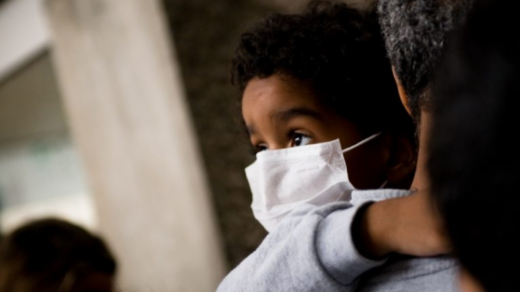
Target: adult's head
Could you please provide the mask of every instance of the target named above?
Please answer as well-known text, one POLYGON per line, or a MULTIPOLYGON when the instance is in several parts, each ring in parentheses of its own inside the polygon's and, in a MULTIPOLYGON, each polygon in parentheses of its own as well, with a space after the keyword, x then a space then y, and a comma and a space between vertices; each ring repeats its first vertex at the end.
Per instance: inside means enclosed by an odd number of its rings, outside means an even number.
POLYGON ((116 270, 116 261, 102 239, 89 233, 84 229, 68 222, 56 219, 44 219, 27 224, 15 230, 3 238, 0 244, 0 292, 31 292, 35 291, 48 292, 79 292, 86 291, 109 292, 113 291, 113 283, 116 270))
POLYGON ((473 0, 379 0, 378 9, 381 27, 390 61, 393 67, 403 103, 416 122, 420 121, 420 110, 427 110, 431 102, 427 94, 429 85, 435 68, 439 61, 448 33, 461 24, 464 20, 473 0))
POLYGON ((400 104, 395 85, 376 18, 373 12, 361 13, 343 4, 333 4, 323 1, 313 1, 305 13, 290 15, 276 14, 266 18, 243 34, 233 60, 232 81, 242 92, 242 112, 252 143, 258 151, 278 149, 330 141, 339 138, 343 148, 350 146, 375 133, 382 132, 386 138, 374 140, 345 156, 351 181, 359 188, 378 188, 384 180, 402 180, 404 171, 399 179, 391 178, 387 170, 396 166, 394 161, 407 160, 408 166, 406 172, 408 177, 413 168, 413 151, 401 151, 401 157, 391 162, 383 154, 393 142, 391 136, 411 137, 413 133, 413 124, 400 104))
POLYGON ((517 112, 517 100, 520 95, 518 83, 520 79, 520 40, 517 36, 516 10, 513 2, 502 0, 484 0, 476 2, 475 9, 468 17, 467 25, 451 39, 448 49, 434 80, 431 97, 436 100, 432 115, 433 125, 431 131, 430 158, 428 166, 432 184, 432 194, 445 220, 447 229, 456 254, 470 277, 477 279, 479 285, 486 291, 515 291, 519 285, 516 264, 520 258, 518 228, 520 220, 518 187, 520 180, 520 158, 517 154, 520 144, 514 136, 520 123, 520 118, 517 112))

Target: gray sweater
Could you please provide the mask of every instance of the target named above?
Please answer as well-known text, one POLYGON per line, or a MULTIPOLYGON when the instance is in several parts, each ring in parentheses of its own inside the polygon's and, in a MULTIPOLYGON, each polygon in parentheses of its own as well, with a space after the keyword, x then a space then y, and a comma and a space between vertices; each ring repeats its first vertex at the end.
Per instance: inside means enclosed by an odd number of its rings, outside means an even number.
POLYGON ((366 191, 353 191, 351 203, 339 202, 320 207, 304 205, 293 211, 267 236, 258 249, 227 275, 218 288, 217 292, 299 291, 354 291, 445 292, 458 291, 456 283, 457 266, 453 258, 445 257, 417 258, 398 255, 379 261, 375 261, 365 258, 359 254, 354 245, 351 234, 351 224, 358 209, 367 202, 376 201, 408 195, 411 191, 382 189, 366 191))

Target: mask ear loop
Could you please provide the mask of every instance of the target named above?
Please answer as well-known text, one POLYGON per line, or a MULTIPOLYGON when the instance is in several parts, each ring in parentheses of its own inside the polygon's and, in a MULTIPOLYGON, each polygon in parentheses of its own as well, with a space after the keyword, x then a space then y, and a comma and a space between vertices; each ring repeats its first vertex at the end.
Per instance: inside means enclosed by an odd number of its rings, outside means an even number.
MULTIPOLYGON (((363 140, 343 150, 342 149, 342 153, 345 153, 358 147, 376 138, 382 134, 382 132, 377 132, 379 133, 374 134, 363 140)), ((384 188, 388 183, 388 180, 385 180, 379 188, 380 189, 384 188)))
POLYGON ((342 153, 345 153, 366 143, 374 139, 382 134, 382 132, 380 132, 375 134, 374 134, 363 140, 343 150, 342 149, 342 153))

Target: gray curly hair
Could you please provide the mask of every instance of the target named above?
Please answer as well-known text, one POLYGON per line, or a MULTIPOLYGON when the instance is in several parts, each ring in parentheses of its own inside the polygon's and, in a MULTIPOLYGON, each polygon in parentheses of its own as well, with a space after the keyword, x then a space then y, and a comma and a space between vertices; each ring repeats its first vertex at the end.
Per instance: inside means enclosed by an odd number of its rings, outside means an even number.
POLYGON ((379 0, 378 11, 381 28, 384 37, 388 56, 398 78, 408 98, 408 105, 416 122, 420 122, 420 109, 427 109, 430 102, 427 92, 435 67, 439 61, 448 34, 463 22, 474 0, 379 0))

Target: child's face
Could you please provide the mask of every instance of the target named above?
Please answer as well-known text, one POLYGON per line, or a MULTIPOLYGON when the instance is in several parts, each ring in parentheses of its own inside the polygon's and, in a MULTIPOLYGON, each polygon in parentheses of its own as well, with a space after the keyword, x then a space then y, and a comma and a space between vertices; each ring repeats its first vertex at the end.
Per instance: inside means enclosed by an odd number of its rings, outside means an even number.
MULTIPOLYGON (((336 139, 340 140, 342 148, 346 148, 366 138, 352 123, 336 114, 331 108, 319 103, 314 94, 305 84, 292 78, 278 75, 274 75, 263 79, 256 78, 251 80, 245 89, 242 101, 242 114, 249 133, 251 143, 257 151, 271 150, 302 146, 310 144, 328 142, 336 139)), ((349 172, 349 178, 356 188, 378 188, 385 180, 381 139, 378 138, 345 154, 345 158, 349 172)))

